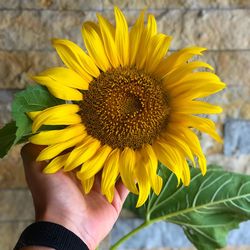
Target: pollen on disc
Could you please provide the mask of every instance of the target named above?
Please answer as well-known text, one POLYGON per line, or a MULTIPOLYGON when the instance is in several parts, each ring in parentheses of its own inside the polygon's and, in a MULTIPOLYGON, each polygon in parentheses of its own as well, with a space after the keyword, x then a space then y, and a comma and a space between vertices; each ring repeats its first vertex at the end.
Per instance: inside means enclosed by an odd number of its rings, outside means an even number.
POLYGON ((151 144, 160 133, 167 123, 169 112, 167 93, 162 89, 162 85, 160 81, 143 72, 133 68, 125 68, 119 67, 100 74, 98 78, 92 81, 89 86, 89 90, 84 93, 84 98, 80 105, 80 113, 84 124, 89 134, 101 141, 102 144, 107 144, 113 148, 122 148, 129 147, 135 149, 139 149, 144 144, 151 144))

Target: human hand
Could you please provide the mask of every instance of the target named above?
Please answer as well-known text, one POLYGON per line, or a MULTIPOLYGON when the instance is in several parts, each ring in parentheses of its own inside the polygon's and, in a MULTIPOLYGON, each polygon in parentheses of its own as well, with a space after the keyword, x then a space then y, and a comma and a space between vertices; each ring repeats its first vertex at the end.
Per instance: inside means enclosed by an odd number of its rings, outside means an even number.
POLYGON ((97 176, 92 190, 88 195, 83 195, 81 185, 73 173, 65 173, 61 171, 51 175, 42 173, 42 169, 46 166, 46 162, 36 162, 35 160, 43 147, 31 144, 27 144, 22 149, 21 153, 23 161, 27 183, 32 195, 35 209, 36 221, 48 221, 62 225, 73 232, 84 241, 90 250, 95 249, 111 230, 118 217, 124 202, 129 192, 121 182, 117 183, 113 202, 110 204, 101 193, 100 188, 100 180, 97 176))

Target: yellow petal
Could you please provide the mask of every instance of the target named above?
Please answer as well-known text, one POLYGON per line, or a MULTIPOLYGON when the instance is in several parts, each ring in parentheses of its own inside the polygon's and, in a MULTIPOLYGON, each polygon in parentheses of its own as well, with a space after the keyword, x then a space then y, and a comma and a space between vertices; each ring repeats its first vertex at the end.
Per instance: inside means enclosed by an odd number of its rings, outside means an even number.
POLYGON ((78 171, 77 175, 78 179, 80 179, 82 185, 83 191, 86 194, 88 194, 91 190, 93 186, 95 178, 95 176, 92 177, 86 180, 84 179, 83 181, 81 178, 81 174, 80 176, 78 171))
POLYGON ((102 41, 102 36, 100 28, 98 24, 94 22, 89 21, 87 22, 86 22, 89 27, 95 31, 102 41))
POLYGON ((27 114, 32 120, 36 120, 35 119, 38 115, 42 113, 42 111, 33 111, 31 112, 27 112, 27 114))
POLYGON ((96 28, 93 28, 93 26, 91 22, 87 22, 83 24, 82 32, 84 41, 84 42, 90 56, 98 67, 103 71, 106 72, 111 66, 109 62, 108 58, 106 54, 103 42, 99 34, 99 32, 97 32, 96 28))
POLYGON ((119 56, 120 64, 123 66, 127 66, 129 63, 129 38, 128 25, 126 20, 123 14, 119 8, 115 6, 114 10, 116 23, 115 42, 117 50, 119 54, 119 56))
POLYGON ((58 143, 66 141, 70 139, 79 135, 83 134, 85 130, 85 127, 81 124, 76 124, 78 125, 67 126, 69 127, 59 130, 43 131, 35 135, 30 137, 29 140, 31 143, 41 145, 49 145, 58 143))
POLYGON ((175 88, 174 88, 170 91, 172 99, 176 102, 180 100, 185 100, 189 101, 198 98, 202 98, 216 93, 224 89, 226 86, 224 83, 220 82, 209 82, 205 81, 207 82, 199 83, 200 84, 194 83, 184 84, 175 88))
POLYGON ((52 79, 48 77, 38 76, 36 76, 31 78, 42 85, 46 86, 51 94, 56 97, 63 100, 75 101, 79 101, 83 100, 83 96, 81 92, 77 90, 66 86, 60 83, 59 83, 52 79))
POLYGON ((39 83, 46 85, 44 86, 48 86, 52 85, 53 88, 53 83, 61 84, 59 85, 77 89, 86 90, 87 90, 89 85, 87 81, 82 78, 79 74, 72 70, 67 68, 59 67, 53 67, 55 68, 50 68, 38 74, 37 76, 33 76, 32 79, 39 83))
POLYGON ((168 168, 176 175, 178 181, 178 183, 182 175, 181 166, 179 159, 179 157, 175 149, 162 140, 159 140, 159 139, 155 141, 153 145, 153 149, 156 155, 160 162, 168 168))
POLYGON ((70 148, 74 146, 83 140, 86 135, 85 133, 85 135, 81 135, 70 139, 64 142, 63 142, 56 144, 51 145, 42 150, 36 160, 38 161, 42 161, 51 159, 58 155, 65 150, 70 148))
POLYGON ((206 48, 196 47, 188 47, 190 48, 185 48, 173 53, 165 59, 163 59, 159 66, 155 71, 155 75, 156 74, 161 78, 163 77, 169 72, 176 68, 182 64, 184 64, 191 58, 195 55, 202 55, 202 52, 206 50, 206 48))
POLYGON ((118 54, 114 38, 114 29, 113 25, 109 23, 109 21, 100 15, 97 15, 99 23, 105 50, 107 56, 110 62, 114 68, 116 68, 120 65, 118 57, 118 54))
POLYGON ((147 144, 143 146, 141 150, 141 154, 144 159, 145 164, 147 167, 147 169, 150 181, 154 192, 158 195, 160 192, 162 188, 162 181, 161 177, 157 175, 158 165, 158 160, 156 155, 151 145, 147 144))
POLYGON ((136 63, 135 62, 139 48, 140 42, 142 38, 142 34, 144 27, 144 11, 142 11, 134 26, 131 29, 129 35, 129 42, 131 46, 129 48, 130 51, 129 52, 130 61, 129 65, 132 66, 136 63))
POLYGON ((136 178, 138 185, 139 189, 139 193, 137 202, 136 207, 139 207, 145 203, 149 195, 150 191, 150 183, 149 179, 150 177, 147 168, 146 162, 142 161, 143 159, 142 160, 143 153, 139 152, 141 151, 136 151, 136 159, 135 172, 136 178))
POLYGON ((163 139, 169 144, 173 147, 177 148, 177 150, 182 151, 184 155, 188 157, 191 162, 195 165, 195 161, 193 155, 193 154, 189 147, 181 138, 181 137, 174 135, 174 133, 171 133, 171 131, 167 133, 163 135, 162 134, 162 139, 163 139))
POLYGON ((171 104, 172 112, 187 114, 215 114, 220 113, 222 112, 222 108, 220 106, 212 105, 212 104, 200 101, 184 101, 182 102, 175 102, 177 103, 172 102, 171 104))
MULTIPOLYGON (((179 85, 177 84, 185 78, 183 77, 190 76, 194 76, 190 74, 194 71, 193 70, 200 68, 206 68, 211 70, 214 71, 214 68, 210 65, 204 62, 199 61, 196 61, 192 62, 186 63, 167 73, 164 77, 164 84, 165 84, 169 87, 179 85)), ((206 71, 205 74, 206 76, 206 71)))
POLYGON ((169 129, 171 129, 175 131, 182 139, 182 140, 186 142, 189 146, 194 155, 196 155, 198 158, 198 162, 201 169, 202 174, 204 175, 206 172, 206 159, 204 155, 198 138, 197 135, 188 128, 186 128, 181 125, 173 124, 169 124, 169 129))
POLYGON ((150 184, 148 180, 143 179, 143 173, 141 177, 139 177, 138 181, 139 193, 137 202, 136 207, 137 208, 141 206, 145 203, 148 198, 150 191, 150 184))
POLYGON ((207 118, 190 115, 182 115, 180 116, 172 116, 171 118, 171 122, 175 122, 181 124, 182 124, 187 127, 192 127, 197 129, 200 130, 200 131, 208 134, 217 141, 221 143, 223 142, 222 138, 220 137, 216 131, 216 127, 213 121, 207 118))
MULTIPOLYGON (((35 113, 36 116, 35 116, 32 127, 32 132, 34 133, 43 125, 66 125, 77 124, 81 122, 81 117, 77 114, 75 113, 79 111, 79 106, 74 104, 61 104, 63 105, 59 105, 48 108, 44 110, 39 113, 35 113)), ((29 115, 34 117, 34 113, 30 111, 29 115)))
MULTIPOLYGON (((200 85, 200 84, 203 86, 211 82, 217 83, 221 83, 220 78, 215 74, 211 72, 194 72, 182 76, 181 78, 177 77, 175 79, 171 73, 172 77, 171 78, 166 76, 164 79, 163 85, 167 87, 167 89, 176 89, 176 87, 188 85, 187 84, 193 84, 200 85)), ((174 70, 173 73, 174 75, 174 70)))
POLYGON ((113 193, 109 191, 115 186, 115 183, 119 173, 119 168, 120 150, 117 148, 110 153, 110 154, 105 162, 102 173, 101 189, 103 194, 109 197, 107 198, 112 201, 113 199, 112 194, 113 193))
POLYGON ((173 68, 178 66, 181 64, 185 63, 191 58, 195 55, 202 55, 202 51, 203 52, 207 50, 206 48, 198 47, 186 47, 188 48, 184 48, 170 55, 167 59, 169 63, 168 67, 173 68))
POLYGON ((55 85, 52 87, 48 87, 49 92, 54 96, 58 98, 63 100, 74 101, 79 101, 83 100, 83 96, 81 92, 77 90, 70 88, 58 85, 56 87, 55 85))
POLYGON ((189 125, 201 131, 202 132, 209 134, 210 136, 216 140, 221 143, 223 142, 220 136, 217 134, 215 125, 213 121, 207 118, 194 116, 191 116, 189 125))
POLYGON ((105 145, 101 147, 91 159, 87 161, 83 164, 79 173, 79 178, 80 176, 81 180, 86 180, 92 177, 99 172, 102 168, 108 156, 112 150, 112 148, 107 145, 105 145))
POLYGON ((108 201, 111 203, 113 200, 115 192, 115 186, 113 186, 108 190, 106 191, 105 195, 108 201))
POLYGON ((54 39, 53 38, 52 43, 60 57, 66 66, 71 69, 75 71, 80 75, 87 81, 89 82, 92 80, 92 76, 96 78, 100 74, 99 70, 92 59, 77 45, 74 43, 68 40, 60 39, 54 39))
POLYGON ((163 34, 159 34, 152 36, 149 42, 149 47, 147 53, 145 65, 146 72, 153 73, 158 66, 161 61, 166 54, 168 50, 171 41, 171 37, 167 36, 163 34))
POLYGON ((65 164, 64 171, 69 171, 79 166, 90 159, 95 155, 97 151, 100 147, 101 146, 100 141, 90 136, 87 136, 83 141, 83 142, 73 149, 68 158, 65 164))
POLYGON ((206 159, 204 155, 202 157, 201 155, 198 159, 198 162, 201 169, 201 172, 203 176, 206 174, 207 168, 206 159))
POLYGON ((138 194, 138 190, 135 181, 135 151, 132 149, 127 147, 122 151, 119 164, 119 170, 121 177, 122 181, 127 188, 132 192, 135 194, 138 194))
POLYGON ((156 21, 153 15, 149 15, 148 18, 148 23, 146 27, 145 29, 144 27, 141 37, 139 47, 136 59, 136 65, 138 69, 140 69, 144 68, 147 55, 147 53, 149 46, 150 38, 157 34, 157 28, 156 21))
POLYGON ((179 183, 180 178, 185 186, 189 185, 190 181, 190 172, 189 167, 186 160, 184 151, 179 149, 174 145, 169 144, 164 138, 160 137, 156 143, 157 146, 158 143, 158 150, 156 146, 156 153, 157 155, 157 149, 159 154, 159 146, 160 144, 162 148, 161 151, 166 150, 169 154, 169 158, 165 152, 165 156, 161 156, 164 157, 162 160, 159 158, 162 163, 167 167, 174 173, 176 174, 179 183), (177 168, 177 171, 173 168, 169 167, 172 163, 172 166, 175 164, 175 168, 177 168), (166 158, 168 157, 168 160, 164 164, 164 158, 166 158), (172 162, 170 161, 170 157, 172 158, 172 162), (175 172, 178 171, 177 173, 175 172))
POLYGON ((148 16, 148 22, 147 26, 149 31, 150 29, 151 36, 153 36, 157 34, 157 23, 155 18, 154 15, 150 14, 148 16))
POLYGON ((77 114, 68 114, 67 117, 62 117, 48 118, 48 119, 43 121, 42 124, 39 122, 42 122, 38 120, 41 118, 37 118, 33 124, 32 129, 33 133, 34 133, 39 129, 41 125, 68 125, 79 124, 81 121, 81 117, 77 114))
POLYGON ((182 164, 183 162, 182 169, 182 181, 184 185, 184 186, 188 186, 190 183, 190 178, 191 180, 190 173, 190 169, 188 164, 185 158, 183 158, 182 164))
POLYGON ((51 161, 50 162, 43 170, 43 172, 47 174, 51 174, 55 173, 61 169, 64 165, 69 154, 70 153, 62 155, 61 155, 55 158, 51 161))

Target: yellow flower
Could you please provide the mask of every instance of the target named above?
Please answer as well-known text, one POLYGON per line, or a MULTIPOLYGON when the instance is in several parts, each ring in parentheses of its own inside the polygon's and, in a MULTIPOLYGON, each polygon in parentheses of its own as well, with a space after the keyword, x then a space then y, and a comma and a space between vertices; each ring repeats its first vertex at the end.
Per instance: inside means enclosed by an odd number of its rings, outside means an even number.
POLYGON ((190 172, 187 160, 200 167, 202 174, 206 174, 206 161, 198 139, 193 129, 207 133, 215 139, 221 141, 215 130, 215 125, 211 120, 194 115, 219 113, 223 110, 219 107, 196 99, 202 98, 222 90, 225 86, 213 72, 213 67, 201 61, 188 61, 195 55, 201 55, 205 48, 195 47, 185 48, 166 57, 170 42, 172 37, 158 33, 156 21, 153 15, 148 15, 146 25, 144 25, 144 11, 140 15, 130 30, 123 14, 116 6, 114 10, 116 25, 112 25, 108 20, 98 14, 98 24, 89 21, 83 24, 82 33, 87 52, 83 51, 79 46, 68 40, 53 39, 53 45, 66 67, 57 67, 49 69, 32 78, 37 82, 47 87, 50 92, 56 97, 65 100, 65 104, 52 107, 36 112, 30 112, 29 116, 33 119, 32 129, 35 134, 42 125, 65 125, 64 129, 39 132, 30 138, 31 143, 48 146, 40 153, 37 161, 51 160, 44 170, 45 173, 53 173, 61 169, 65 171, 77 170, 77 176, 81 182, 85 193, 89 193, 93 185, 96 174, 101 171, 101 192, 112 202, 116 182, 119 177, 130 191, 138 195, 137 206, 141 206, 147 199, 151 188, 158 195, 162 188, 162 179, 157 174, 158 160, 168 167, 185 186, 190 184, 190 172), (207 68, 206 72, 197 72, 197 68, 207 68))

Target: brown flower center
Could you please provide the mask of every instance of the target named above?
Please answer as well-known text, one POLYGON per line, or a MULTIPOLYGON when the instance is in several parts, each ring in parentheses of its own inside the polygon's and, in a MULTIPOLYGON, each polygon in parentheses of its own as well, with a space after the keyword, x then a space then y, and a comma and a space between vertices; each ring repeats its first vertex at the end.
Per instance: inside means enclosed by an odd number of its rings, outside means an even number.
POLYGON ((129 147, 133 149, 139 149, 144 144, 151 144, 166 125, 169 112, 167 95, 161 87, 161 82, 153 78, 145 72, 132 68, 120 68, 112 69, 106 72, 101 73, 99 77, 90 83, 89 90, 84 93, 84 99, 80 104, 80 112, 83 122, 86 127, 88 133, 102 142, 102 144, 107 144, 113 148, 122 148, 129 147))

